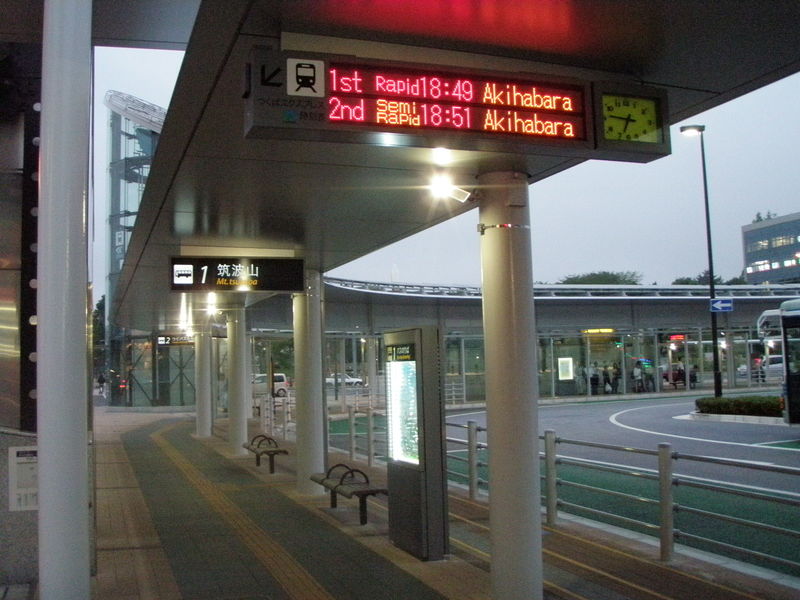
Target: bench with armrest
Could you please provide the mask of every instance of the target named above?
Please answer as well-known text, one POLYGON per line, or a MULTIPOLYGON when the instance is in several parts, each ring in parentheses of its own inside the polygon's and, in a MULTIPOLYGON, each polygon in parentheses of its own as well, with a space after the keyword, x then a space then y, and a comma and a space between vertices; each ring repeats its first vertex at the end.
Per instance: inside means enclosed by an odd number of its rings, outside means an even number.
POLYGON ((269 459, 269 470, 270 474, 274 474, 274 460, 276 455, 283 454, 288 454, 288 451, 279 447, 276 441, 272 438, 263 434, 258 434, 251 439, 249 443, 243 443, 242 447, 255 454, 256 462, 256 466, 260 466, 261 462, 261 457, 266 455, 269 459))
POLYGON ((352 468, 345 464, 340 463, 331 467, 324 473, 317 473, 310 476, 311 480, 321 485, 330 492, 330 508, 337 508, 337 493, 349 499, 355 496, 359 501, 359 511, 360 525, 367 524, 367 510, 366 501, 369 496, 380 494, 388 494, 388 488, 371 484, 367 475, 361 470, 352 468))

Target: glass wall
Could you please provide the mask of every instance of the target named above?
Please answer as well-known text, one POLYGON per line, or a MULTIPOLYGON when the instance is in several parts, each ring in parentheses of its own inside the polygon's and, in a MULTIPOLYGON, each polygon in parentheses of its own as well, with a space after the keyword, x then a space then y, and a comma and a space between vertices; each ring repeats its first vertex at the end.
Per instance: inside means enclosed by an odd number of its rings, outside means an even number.
MULTIPOLYGON (((705 329, 679 331, 636 331, 590 330, 542 334, 538 339, 537 366, 540 397, 601 396, 695 389, 704 394, 713 389, 713 366, 710 335, 705 329)), ((124 388, 122 406, 190 406, 194 404, 194 349, 192 344, 154 345, 152 338, 133 338, 125 348, 125 368, 118 384, 124 388)), ((353 403, 381 406, 384 393, 381 336, 364 336, 360 334, 332 334, 325 337, 324 350, 325 392, 329 405, 343 409, 353 403), (369 356, 376 360, 374 374, 370 374, 369 356), (347 378, 334 379, 332 373, 345 373, 347 378), (377 351, 366 352, 377 339, 377 351)), ((444 398, 448 406, 485 403, 485 356, 482 336, 451 334, 445 337, 443 358, 444 398)), ((720 334, 720 366, 725 388, 775 386, 776 378, 760 378, 754 364, 762 361, 766 350, 750 329, 740 328, 720 334)), ((251 343, 253 373, 266 373, 270 360, 276 372, 286 373, 293 386, 295 376, 293 340, 282 333, 276 338, 255 337, 251 343)), ((212 347, 215 368, 212 374, 213 397, 218 414, 227 414, 227 344, 225 338, 215 338, 212 347)))
POLYGON ((153 406, 154 393, 153 384, 155 373, 155 364, 153 360, 153 344, 149 338, 131 338, 127 348, 128 352, 126 373, 128 377, 123 377, 121 384, 127 392, 127 406, 153 406))
POLYGON ((113 405, 137 407, 170 406, 193 406, 195 402, 194 361, 194 344, 188 341, 168 344, 158 342, 166 336, 160 338, 142 337, 130 338, 122 353, 122 363, 124 367, 120 374, 111 378, 109 384, 117 389, 117 393, 112 395, 113 405))
POLYGON ((157 354, 158 390, 157 404, 171 406, 193 406, 195 402, 194 344, 181 344, 179 345, 159 345, 157 354))

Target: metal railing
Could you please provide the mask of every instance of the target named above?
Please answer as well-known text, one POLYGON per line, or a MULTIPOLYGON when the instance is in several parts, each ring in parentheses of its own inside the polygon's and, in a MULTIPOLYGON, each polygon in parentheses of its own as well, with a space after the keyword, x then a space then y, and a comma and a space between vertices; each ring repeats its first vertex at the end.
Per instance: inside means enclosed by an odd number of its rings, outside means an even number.
POLYGON ((290 426, 294 421, 295 405, 295 395, 294 390, 289 390, 286 396, 280 397, 274 397, 270 394, 255 394, 253 407, 254 417, 259 417, 261 421, 261 430, 270 437, 279 437, 287 439, 290 426))
POLYGON ((377 452, 377 444, 386 440, 386 427, 381 427, 375 424, 375 416, 385 416, 385 411, 381 411, 368 407, 362 411, 351 405, 348 409, 348 446, 350 460, 355 459, 358 454, 365 455, 369 466, 373 466, 377 457, 385 457, 386 452, 377 452), (366 426, 363 432, 358 432, 358 417, 364 417, 366 426), (358 445, 359 439, 363 442, 363 446, 358 445))
POLYGON ((545 431, 543 460, 545 464, 543 499, 546 509, 546 520, 551 526, 556 523, 558 509, 562 508, 590 515, 595 518, 629 528, 642 530, 660 538, 660 558, 666 561, 672 557, 675 541, 693 542, 693 545, 793 570, 800 569, 800 562, 681 530, 675 527, 675 518, 681 514, 694 515, 706 520, 742 527, 751 532, 765 532, 796 543, 800 538, 800 530, 777 526, 766 522, 748 519, 717 511, 698 508, 676 501, 675 492, 678 487, 691 488, 711 492, 716 500, 713 504, 723 506, 727 497, 746 498, 764 503, 768 506, 800 509, 800 495, 778 491, 774 494, 768 494, 731 483, 723 484, 674 473, 674 464, 677 460, 800 476, 800 469, 758 464, 737 460, 694 455, 674 452, 669 443, 660 443, 657 450, 652 450, 558 438, 553 430, 545 431), (572 465, 584 469, 657 482, 657 493, 652 497, 571 481, 559 476, 559 465, 572 465), (586 491, 654 509, 658 515, 655 523, 569 502, 559 497, 559 487, 586 491), (639 468, 605 464, 594 461, 557 455, 556 448, 558 444, 611 450, 629 454, 641 454, 657 458, 657 469, 639 468))
POLYGON ((479 460, 479 451, 488 448, 486 444, 478 441, 478 432, 485 432, 486 428, 481 427, 474 421, 468 421, 466 425, 447 422, 445 427, 466 429, 468 438, 464 440, 458 438, 446 437, 446 443, 458 446, 465 446, 467 451, 467 458, 448 452, 448 460, 447 473, 450 478, 466 480, 470 499, 476 499, 480 485, 488 488, 488 480, 481 478, 479 474, 481 468, 487 468, 488 464, 479 460), (452 460, 466 464, 466 474, 449 469, 449 463, 452 460))
POLYGON ((445 405, 462 404, 466 402, 466 385, 461 381, 445 381, 443 388, 445 405))
MULTIPOLYGON (((680 461, 800 477, 800 469, 675 452, 669 443, 662 443, 654 450, 583 441, 557 437, 554 431, 548 429, 543 437, 544 449, 539 458, 543 461, 542 498, 547 525, 556 525, 559 511, 575 513, 659 538, 660 559, 667 561, 673 556, 675 541, 791 572, 800 571, 800 555, 787 558, 771 553, 693 531, 689 522, 684 529, 676 527, 676 519, 686 515, 698 519, 703 525, 714 523, 712 535, 731 527, 743 530, 746 539, 760 535, 773 536, 772 546, 799 547, 800 530, 758 519, 761 514, 738 515, 715 508, 730 504, 729 499, 762 503, 765 509, 753 513, 781 512, 783 523, 800 523, 800 494, 778 490, 771 493, 732 483, 723 483, 675 473, 675 462, 680 461), (626 456, 641 455, 653 458, 654 468, 626 466, 624 459, 610 463, 558 454, 558 445, 614 451, 626 456), (711 495, 705 508, 676 499, 676 490, 698 490, 711 495), (604 486, 564 476, 564 469, 607 475, 611 482, 604 486), (592 497, 604 499, 600 508, 586 499, 592 497), (637 486, 642 489, 632 491, 628 488, 637 486)), ((470 498, 474 499, 484 490, 489 490, 488 465, 482 458, 489 450, 488 445, 478 439, 487 429, 469 420, 466 425, 448 422, 446 441, 449 448, 460 447, 465 450, 449 450, 447 472, 450 482, 467 486, 470 498), (449 430, 466 431, 466 439, 451 436, 449 430), (463 465, 463 471, 451 468, 451 461, 463 465)), ((375 418, 386 413, 369 408, 363 411, 351 406, 347 418, 347 449, 351 459, 365 458, 370 465, 385 455, 386 428, 376 425, 375 418), (382 453, 376 449, 381 442, 385 445, 382 453)), ((285 431, 291 404, 288 398, 275 414, 279 421, 275 428, 285 431)))

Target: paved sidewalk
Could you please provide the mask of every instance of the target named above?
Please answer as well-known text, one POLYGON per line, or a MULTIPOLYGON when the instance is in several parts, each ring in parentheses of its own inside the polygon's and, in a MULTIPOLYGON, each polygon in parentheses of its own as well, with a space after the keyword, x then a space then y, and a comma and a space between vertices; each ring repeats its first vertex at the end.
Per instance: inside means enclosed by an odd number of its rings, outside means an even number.
MULTIPOLYGON (((369 501, 369 524, 359 526, 357 503, 341 500, 338 509, 329 509, 327 495, 303 496, 294 491, 294 444, 281 441, 291 454, 277 457, 277 472, 270 476, 266 462, 257 468, 253 457, 233 457, 224 436, 225 421, 218 422, 217 436, 206 440, 193 438, 193 417, 140 413, 114 413, 98 407, 95 420, 98 479, 98 572, 94 580, 94 597, 103 600, 195 598, 329 599, 423 599, 446 598, 478 600, 489 599, 488 507, 453 490, 450 500, 451 556, 445 561, 421 562, 394 547, 388 540, 386 500, 369 501)), ((798 600, 800 590, 777 585, 743 572, 681 553, 669 564, 660 563, 656 546, 565 520, 555 529, 544 528, 545 596, 548 600, 798 600)), ((377 481, 385 480, 385 469, 358 464, 377 481)), ((342 455, 331 454, 331 462, 352 462, 342 455)))

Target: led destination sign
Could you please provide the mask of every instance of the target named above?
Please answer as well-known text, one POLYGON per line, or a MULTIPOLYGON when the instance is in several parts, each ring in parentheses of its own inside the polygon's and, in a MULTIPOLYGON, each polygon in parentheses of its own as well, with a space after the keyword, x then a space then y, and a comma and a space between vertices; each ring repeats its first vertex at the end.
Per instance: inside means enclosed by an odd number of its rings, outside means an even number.
POLYGON ((519 155, 552 155, 646 162, 670 153, 666 91, 625 82, 592 82, 558 76, 476 70, 454 66, 397 63, 254 46, 245 65, 244 114, 244 133, 247 138, 431 147, 444 146, 455 149, 513 153, 519 155))
POLYGON ((584 90, 579 86, 555 86, 547 82, 459 75, 435 70, 388 69, 365 65, 349 65, 330 63, 327 74, 327 120, 331 123, 372 125, 387 129, 443 129, 573 140, 586 140, 584 90))

